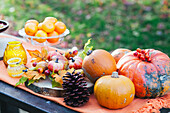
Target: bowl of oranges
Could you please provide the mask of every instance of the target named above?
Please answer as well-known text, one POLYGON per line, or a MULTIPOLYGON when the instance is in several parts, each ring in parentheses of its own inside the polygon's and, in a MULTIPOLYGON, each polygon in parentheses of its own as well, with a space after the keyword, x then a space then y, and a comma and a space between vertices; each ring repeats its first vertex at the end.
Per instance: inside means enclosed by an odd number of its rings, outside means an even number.
POLYGON ((58 21, 55 17, 46 17, 43 22, 41 22, 39 23, 38 21, 33 19, 31 20, 26 21, 25 25, 23 26, 25 27, 20 30, 19 31, 19 35, 20 35, 26 39, 28 41, 32 43, 30 44, 37 45, 49 45, 53 46, 51 45, 56 45, 60 43, 64 38, 64 37, 70 33, 66 26, 62 21, 58 21))

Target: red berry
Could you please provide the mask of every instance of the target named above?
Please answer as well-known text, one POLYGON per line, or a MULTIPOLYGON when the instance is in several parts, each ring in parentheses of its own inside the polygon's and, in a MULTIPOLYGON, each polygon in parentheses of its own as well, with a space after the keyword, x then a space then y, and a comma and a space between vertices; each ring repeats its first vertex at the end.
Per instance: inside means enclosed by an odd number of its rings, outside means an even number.
POLYGON ((146 53, 145 56, 146 60, 147 59, 150 57, 148 53, 146 53))
POLYGON ((139 48, 137 48, 136 51, 140 53, 141 53, 141 49, 139 48))
POLYGON ((143 61, 146 61, 146 59, 144 58, 140 59, 143 61))
POLYGON ((50 76, 50 71, 49 70, 45 70, 44 74, 48 76, 49 74, 50 76))
POLYGON ((145 50, 141 50, 141 53, 144 54, 147 52, 145 50))
POLYGON ((74 50, 73 53, 75 55, 79 54, 78 53, 78 50, 74 50))
POLYGON ((142 60, 146 59, 145 58, 144 55, 141 55, 140 58, 142 60))
POLYGON ((151 58, 150 57, 146 60, 149 62, 151 62, 151 58))
POLYGON ((138 56, 138 52, 136 52, 135 51, 134 56, 138 56))
POLYGON ((36 67, 37 63, 35 62, 31 65, 34 67, 36 67))
POLYGON ((138 57, 140 58, 142 54, 140 53, 138 53, 138 57))
POLYGON ((41 73, 43 73, 43 68, 38 68, 38 72, 41 73))

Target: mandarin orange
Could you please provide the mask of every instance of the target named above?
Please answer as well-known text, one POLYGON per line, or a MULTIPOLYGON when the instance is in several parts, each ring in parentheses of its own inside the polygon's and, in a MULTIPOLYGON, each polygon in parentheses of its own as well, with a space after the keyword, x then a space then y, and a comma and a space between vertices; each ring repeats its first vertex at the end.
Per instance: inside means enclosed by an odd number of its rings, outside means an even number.
POLYGON ((50 21, 54 23, 55 24, 58 20, 54 17, 47 17, 43 20, 46 21, 50 21))
POLYGON ((56 22, 55 25, 55 31, 60 34, 62 34, 66 29, 66 25, 62 22, 56 22))
POLYGON ((26 22, 25 24, 29 23, 33 23, 37 25, 38 27, 39 22, 36 20, 32 19, 27 21, 26 22))
POLYGON ((27 35, 34 36, 35 33, 37 32, 38 28, 36 25, 37 24, 31 23, 27 23, 27 25, 26 23, 24 27, 25 31, 25 32, 27 35))
POLYGON ((42 30, 42 23, 39 23, 38 25, 38 29, 41 30, 42 30))
MULTIPOLYGON (((59 36, 58 38, 50 38, 46 40, 50 43, 55 43, 59 40, 59 36)), ((52 31, 54 32, 48 33, 48 37, 57 36, 58 36, 58 33, 56 31, 52 31)))
POLYGON ((54 23, 48 20, 47 20, 43 22, 42 25, 42 30, 46 32, 46 33, 50 33, 50 32, 54 31, 55 27, 54 23))
MULTIPOLYGON (((38 30, 35 35, 37 37, 47 37, 47 33, 42 30, 38 30)), ((39 39, 35 39, 37 42, 42 43, 46 41, 48 39, 41 38, 39 39)))

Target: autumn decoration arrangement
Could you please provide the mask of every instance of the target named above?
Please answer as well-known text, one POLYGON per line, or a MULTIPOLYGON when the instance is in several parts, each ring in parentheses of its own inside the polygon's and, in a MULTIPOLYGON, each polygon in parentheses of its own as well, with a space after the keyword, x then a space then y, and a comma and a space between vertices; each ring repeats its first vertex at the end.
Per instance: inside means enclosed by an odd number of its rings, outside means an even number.
MULTIPOLYGON (((133 100, 135 96, 141 98, 153 98, 165 95, 168 91, 170 87, 170 60, 168 56, 164 53, 160 51, 152 49, 141 49, 139 48, 133 51, 126 49, 119 48, 110 53, 105 50, 101 49, 92 50, 93 46, 90 46, 90 38, 85 45, 84 49, 81 53, 76 49, 72 49, 66 50, 63 54, 57 51, 48 51, 42 47, 41 51, 35 50, 27 50, 29 54, 32 58, 32 67, 27 69, 23 70, 24 73, 19 81, 16 86, 27 81, 29 85, 42 79, 50 78, 53 87, 59 87, 65 90, 64 102, 68 105, 74 107, 81 106, 89 101, 89 93, 87 89, 87 84, 85 78, 87 78, 94 83, 94 94, 97 100, 100 105, 110 109, 118 109, 123 108, 130 104, 133 100)), ((57 32, 58 35, 65 31, 57 27, 57 20, 53 18, 46 18, 43 23, 39 23, 34 20, 32 23, 27 22, 25 26, 26 33, 29 35, 42 36, 47 36, 51 32, 57 32), (29 26, 34 26, 36 32, 29 31, 29 26), (45 33, 41 31, 44 29, 45 33)), ((64 24, 60 23, 60 26, 64 26, 64 24)), ((43 42, 43 40, 36 40, 40 42, 43 42)), ((52 42, 55 40, 46 40, 52 42)), ((64 29, 66 27, 61 27, 64 29)))

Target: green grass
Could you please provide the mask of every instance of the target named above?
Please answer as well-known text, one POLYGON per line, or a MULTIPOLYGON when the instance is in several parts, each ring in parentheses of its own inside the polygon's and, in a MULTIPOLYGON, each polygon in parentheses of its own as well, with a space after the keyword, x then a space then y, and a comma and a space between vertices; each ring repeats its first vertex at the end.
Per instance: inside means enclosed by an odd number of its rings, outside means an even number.
POLYGON ((139 47, 142 48, 152 48, 157 49, 169 55, 170 57, 170 20, 169 16, 170 10, 168 10, 169 6, 164 2, 162 2, 167 0, 140 0, 140 2, 133 2, 136 0, 125 0, 130 4, 123 3, 122 1, 114 0, 49 0, 51 1, 43 0, 4 0, 4 7, 0 7, 1 13, 5 15, 5 19, 13 22, 13 31, 17 31, 23 27, 25 21, 33 18, 39 21, 43 21, 44 17, 51 16, 55 17, 59 20, 62 20, 67 26, 71 33, 65 40, 69 43, 69 47, 75 45, 82 49, 85 42, 91 37, 95 49, 100 48, 104 49, 108 51, 112 51, 117 48, 127 48, 133 50, 139 47))

